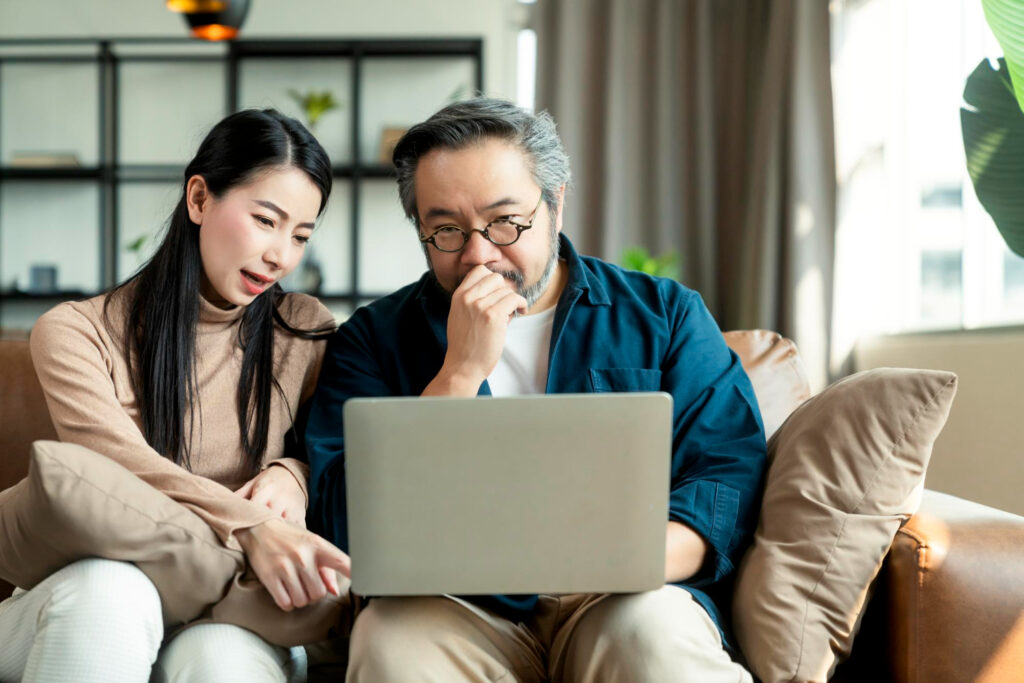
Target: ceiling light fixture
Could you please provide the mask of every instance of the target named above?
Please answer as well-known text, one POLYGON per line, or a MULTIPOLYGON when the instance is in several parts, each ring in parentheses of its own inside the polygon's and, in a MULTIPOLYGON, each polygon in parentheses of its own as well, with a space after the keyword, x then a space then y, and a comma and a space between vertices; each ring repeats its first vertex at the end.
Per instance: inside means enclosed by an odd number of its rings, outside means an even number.
POLYGON ((190 27, 192 36, 196 38, 213 41, 230 40, 236 38, 245 19, 250 5, 250 0, 167 0, 168 8, 177 11, 182 11, 190 27), (176 9, 194 5, 195 9, 176 9))
POLYGON ((218 12, 224 9, 227 4, 227 0, 167 0, 166 5, 168 10, 181 13, 206 12, 218 12))

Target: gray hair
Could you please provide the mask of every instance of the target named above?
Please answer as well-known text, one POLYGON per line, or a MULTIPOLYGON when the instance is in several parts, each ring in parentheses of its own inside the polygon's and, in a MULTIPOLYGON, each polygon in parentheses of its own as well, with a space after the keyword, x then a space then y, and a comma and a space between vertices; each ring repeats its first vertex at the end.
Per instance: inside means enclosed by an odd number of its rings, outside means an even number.
POLYGON ((570 182, 569 160, 558 137, 554 120, 547 112, 535 114, 506 100, 480 97, 448 105, 423 122, 411 127, 395 146, 393 161, 396 168, 400 200, 406 215, 414 224, 418 224, 418 211, 416 203, 414 177, 420 158, 435 149, 461 149, 489 138, 503 139, 516 145, 527 155, 534 181, 541 189, 543 198, 553 215, 558 205, 558 189, 570 182))

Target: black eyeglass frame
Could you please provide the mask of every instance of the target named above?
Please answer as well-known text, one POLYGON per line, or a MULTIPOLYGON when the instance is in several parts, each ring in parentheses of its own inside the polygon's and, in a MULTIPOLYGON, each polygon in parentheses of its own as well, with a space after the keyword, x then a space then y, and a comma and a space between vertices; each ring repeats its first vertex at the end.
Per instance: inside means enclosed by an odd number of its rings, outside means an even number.
POLYGON ((463 249, 474 232, 479 232, 486 240, 499 247, 510 246, 518 241, 524 231, 533 227, 538 212, 544 198, 542 193, 535 208, 531 213, 529 223, 521 224, 511 220, 500 218, 490 222, 481 229, 472 228, 465 230, 455 225, 443 225, 437 228, 427 237, 420 237, 419 241, 423 244, 431 244, 439 251, 445 253, 457 253, 463 249), (497 242, 491 238, 488 231, 493 224, 500 221, 506 222, 517 229, 517 235, 512 241, 503 243, 497 242), (449 230, 453 228, 462 233, 463 243, 456 249, 444 249, 439 246, 434 237, 443 230, 449 230))

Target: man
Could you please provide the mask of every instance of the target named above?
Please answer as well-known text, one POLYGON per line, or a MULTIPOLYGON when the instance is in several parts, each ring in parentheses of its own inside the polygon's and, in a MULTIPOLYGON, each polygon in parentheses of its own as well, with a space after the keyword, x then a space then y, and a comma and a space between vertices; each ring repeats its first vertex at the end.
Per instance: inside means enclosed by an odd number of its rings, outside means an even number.
POLYGON ((561 232, 563 201, 571 173, 551 117, 532 114, 504 101, 483 98, 450 105, 406 133, 394 151, 401 202, 423 245, 429 268, 419 281, 357 311, 329 342, 306 434, 311 467, 311 520, 323 534, 347 551, 342 403, 356 396, 460 396, 663 390, 673 395, 673 454, 664 589, 641 594, 609 595, 376 598, 358 612, 351 638, 349 676, 356 681, 458 680, 591 681, 750 680, 749 674, 729 657, 721 635, 722 614, 716 603, 753 531, 760 498, 765 456, 764 432, 751 384, 698 295, 673 281, 632 272, 578 254, 561 232))

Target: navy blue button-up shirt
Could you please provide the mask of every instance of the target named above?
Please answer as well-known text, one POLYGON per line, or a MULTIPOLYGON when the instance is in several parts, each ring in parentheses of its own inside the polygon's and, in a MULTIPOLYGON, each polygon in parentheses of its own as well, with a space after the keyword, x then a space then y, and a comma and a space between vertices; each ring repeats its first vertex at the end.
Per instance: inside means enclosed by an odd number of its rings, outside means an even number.
MULTIPOLYGON (((754 392, 737 356, 727 347, 719 329, 699 295, 676 282, 626 270, 594 258, 579 256, 567 238, 561 235, 561 257, 567 262, 569 277, 555 310, 546 393, 578 393, 612 391, 665 391, 673 396, 673 442, 669 519, 691 527, 707 541, 708 553, 702 570, 680 585, 690 591, 722 628, 721 601, 729 594, 729 577, 752 536, 760 503, 766 454, 764 431, 754 392)), ((441 369, 447 346, 446 331, 449 302, 428 273, 417 282, 356 311, 329 341, 312 406, 305 438, 310 466, 310 526, 343 549, 348 550, 342 406, 352 396, 419 396, 441 369)), ((536 603, 536 596, 492 596, 488 605, 519 621, 536 603)), ((491 393, 485 381, 479 394, 491 393)))

